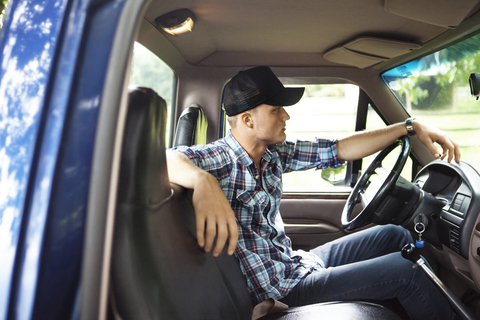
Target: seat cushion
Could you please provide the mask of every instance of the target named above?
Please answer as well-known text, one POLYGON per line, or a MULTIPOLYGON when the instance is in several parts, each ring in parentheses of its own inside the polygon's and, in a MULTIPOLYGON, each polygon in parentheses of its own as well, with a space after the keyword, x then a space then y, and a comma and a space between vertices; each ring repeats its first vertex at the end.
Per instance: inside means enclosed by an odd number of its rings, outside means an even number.
POLYGON ((292 307, 277 313, 265 316, 258 320, 313 320, 317 319, 326 320, 349 320, 353 319, 358 320, 401 320, 401 318, 393 312, 387 308, 373 303, 356 301, 354 302, 334 302, 322 303, 298 307, 292 307))

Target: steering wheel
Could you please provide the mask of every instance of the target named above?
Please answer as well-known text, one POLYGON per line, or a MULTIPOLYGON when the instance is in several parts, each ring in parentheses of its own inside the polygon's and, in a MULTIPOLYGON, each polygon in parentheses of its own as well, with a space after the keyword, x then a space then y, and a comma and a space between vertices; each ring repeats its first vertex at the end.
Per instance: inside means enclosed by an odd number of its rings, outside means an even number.
POLYGON ((362 175, 356 184, 347 201, 343 210, 341 219, 342 225, 345 231, 352 231, 365 225, 371 222, 374 217, 375 212, 393 189, 405 164, 411 149, 411 143, 408 136, 404 136, 380 152, 362 175), (382 166, 382 162, 390 152, 394 149, 401 144, 401 150, 395 164, 391 170, 386 169, 382 166), (358 215, 352 218, 353 209, 356 204, 362 202, 363 209, 358 215), (370 183, 370 179, 374 173, 379 176, 370 183))

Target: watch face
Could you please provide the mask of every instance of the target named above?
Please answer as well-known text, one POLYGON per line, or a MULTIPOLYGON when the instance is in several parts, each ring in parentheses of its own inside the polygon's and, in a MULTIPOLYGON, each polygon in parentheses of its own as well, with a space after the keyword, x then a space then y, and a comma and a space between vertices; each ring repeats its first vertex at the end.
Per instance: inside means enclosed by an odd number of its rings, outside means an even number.
POLYGON ((410 135, 411 136, 416 134, 414 130, 412 125, 408 124, 407 124, 406 128, 409 136, 410 135))
POLYGON ((406 126, 407 132, 409 136, 412 136, 416 134, 413 128, 413 120, 412 118, 408 118, 407 120, 406 118, 405 124, 406 122, 406 126))

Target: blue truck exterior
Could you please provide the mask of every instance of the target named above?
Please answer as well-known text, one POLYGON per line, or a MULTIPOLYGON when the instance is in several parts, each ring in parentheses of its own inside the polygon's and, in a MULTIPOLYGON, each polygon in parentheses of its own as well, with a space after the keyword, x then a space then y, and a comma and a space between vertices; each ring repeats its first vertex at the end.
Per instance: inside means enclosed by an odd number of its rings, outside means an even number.
POLYGON ((1 53, 0 92, 0 258, 0 319, 80 319, 81 269, 85 238, 87 204, 92 170, 92 163, 99 113, 109 61, 120 15, 126 1, 57 0, 16 0, 9 4, 0 38, 1 53))

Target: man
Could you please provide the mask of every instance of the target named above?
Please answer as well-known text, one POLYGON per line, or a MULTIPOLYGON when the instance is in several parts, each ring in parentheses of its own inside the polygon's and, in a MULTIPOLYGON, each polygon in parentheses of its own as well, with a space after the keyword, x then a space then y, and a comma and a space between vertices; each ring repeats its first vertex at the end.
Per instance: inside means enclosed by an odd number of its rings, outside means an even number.
MULTIPOLYGON (((285 234, 279 211, 282 188, 281 178, 284 172, 314 168, 340 167, 346 161, 358 159, 379 151, 407 133, 406 123, 398 123, 379 130, 361 132, 339 140, 328 140, 285 142, 286 121, 290 118, 284 107, 298 103, 305 88, 285 88, 268 67, 258 67, 237 73, 225 86, 222 105, 232 128, 225 138, 204 146, 181 147, 167 153, 170 181, 194 190, 192 199, 196 216, 198 244, 207 251, 218 257, 228 239, 228 254, 236 254, 254 303, 259 303, 267 299, 279 300, 291 306, 336 300, 385 299, 398 297, 412 319, 452 319, 453 313, 448 304, 421 270, 411 268, 412 264, 401 257, 399 251, 406 243, 412 242, 409 232, 399 226, 380 226, 350 235, 307 252, 292 250, 290 240, 285 234), (212 248, 216 236, 216 246, 212 248)), ((425 144, 436 158, 441 157, 433 143, 439 143, 448 159, 461 160, 458 145, 442 131, 421 121, 415 120, 412 125, 420 141, 425 144)))

